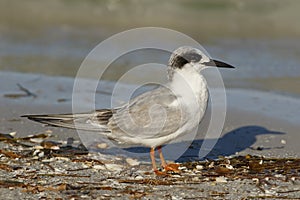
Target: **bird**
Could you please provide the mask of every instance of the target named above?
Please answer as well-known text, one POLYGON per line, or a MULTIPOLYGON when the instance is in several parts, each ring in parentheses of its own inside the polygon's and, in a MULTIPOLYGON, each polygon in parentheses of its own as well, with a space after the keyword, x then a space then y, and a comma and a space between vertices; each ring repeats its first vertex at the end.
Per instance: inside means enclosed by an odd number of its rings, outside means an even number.
POLYGON ((235 67, 222 61, 212 59, 199 49, 189 46, 181 46, 172 52, 167 65, 168 81, 165 85, 161 85, 153 90, 147 91, 131 99, 126 103, 116 108, 100 109, 85 113, 26 115, 21 116, 34 121, 53 126, 90 131, 96 131, 104 136, 121 144, 132 145, 140 145, 150 148, 150 155, 153 171, 158 175, 168 171, 178 171, 178 164, 172 163, 167 164, 162 153, 162 146, 181 136, 186 134, 196 129, 204 116, 208 104, 209 94, 206 80, 202 73, 204 69, 212 67, 227 68, 235 68, 235 67), (158 152, 161 163, 162 171, 157 168, 155 157, 155 150, 158 152))

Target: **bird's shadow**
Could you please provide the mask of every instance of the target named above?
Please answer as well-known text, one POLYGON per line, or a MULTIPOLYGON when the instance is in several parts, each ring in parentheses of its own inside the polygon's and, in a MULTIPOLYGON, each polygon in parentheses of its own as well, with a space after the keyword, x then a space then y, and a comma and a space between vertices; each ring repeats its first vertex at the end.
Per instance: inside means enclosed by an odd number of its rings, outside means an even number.
MULTIPOLYGON (((222 137, 214 139, 199 139, 191 141, 187 141, 165 145, 163 148, 163 152, 167 160, 174 160, 177 162, 183 162, 199 160, 206 159, 215 159, 221 156, 228 156, 233 155, 244 150, 252 147, 252 146, 257 140, 256 136, 260 135, 273 134, 286 134, 282 132, 272 131, 260 126, 256 126, 246 126, 235 129, 223 135, 222 137), (202 147, 205 146, 206 148, 202 147)), ((127 148, 123 148, 121 151, 129 156, 137 157, 142 156, 147 159, 149 158, 148 154, 149 154, 150 149, 145 147, 131 147, 127 148)), ((102 153, 116 153, 116 146, 115 148, 111 148, 102 153)), ((262 148, 258 150, 269 149, 267 148, 262 148)))

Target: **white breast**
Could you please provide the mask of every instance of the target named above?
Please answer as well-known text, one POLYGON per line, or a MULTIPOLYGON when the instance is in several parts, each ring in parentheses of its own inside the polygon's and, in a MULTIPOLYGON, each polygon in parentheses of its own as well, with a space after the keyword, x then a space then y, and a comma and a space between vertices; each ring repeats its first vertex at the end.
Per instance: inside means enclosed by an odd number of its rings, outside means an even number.
POLYGON ((180 103, 182 103, 192 110, 197 110, 197 112, 203 111, 205 112, 207 106, 208 94, 207 84, 205 79, 192 65, 186 64, 184 68, 183 69, 179 69, 174 72, 173 78, 170 84, 171 89, 174 94, 183 102, 180 103))
POLYGON ((172 91, 178 98, 181 104, 185 108, 183 108, 186 113, 188 118, 186 123, 179 131, 178 129, 179 134, 183 134, 194 129, 199 124, 203 117, 207 107, 208 97, 208 93, 207 84, 205 79, 192 65, 186 64, 183 69, 179 69, 174 72, 173 78, 170 84, 172 91))

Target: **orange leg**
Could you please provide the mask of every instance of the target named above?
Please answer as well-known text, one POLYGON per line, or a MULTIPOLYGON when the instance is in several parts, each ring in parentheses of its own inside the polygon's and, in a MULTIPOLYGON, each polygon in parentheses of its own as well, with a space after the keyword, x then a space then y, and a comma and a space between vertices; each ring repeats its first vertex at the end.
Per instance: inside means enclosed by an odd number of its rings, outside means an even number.
POLYGON ((171 163, 167 164, 163 156, 161 146, 158 146, 157 149, 159 153, 160 158, 162 167, 166 170, 164 171, 172 171, 177 173, 181 171, 178 169, 179 167, 179 165, 175 163, 171 163))
POLYGON ((165 168, 167 165, 165 160, 163 156, 161 146, 158 146, 157 149, 159 153, 160 158, 162 167, 165 168))
POLYGON ((156 166, 155 155, 155 148, 151 148, 150 152, 150 156, 151 158, 153 171, 154 171, 156 175, 160 176, 164 176, 167 174, 164 172, 162 172, 158 170, 156 166))
POLYGON ((150 155, 152 163, 152 167, 154 172, 157 171, 156 163, 155 158, 155 148, 151 148, 150 153, 150 155))

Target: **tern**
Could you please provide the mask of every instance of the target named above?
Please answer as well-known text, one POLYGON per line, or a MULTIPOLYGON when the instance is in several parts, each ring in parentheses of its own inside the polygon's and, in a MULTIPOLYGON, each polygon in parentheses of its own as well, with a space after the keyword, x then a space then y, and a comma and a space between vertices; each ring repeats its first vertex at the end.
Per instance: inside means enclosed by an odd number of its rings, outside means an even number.
POLYGON ((112 140, 122 144, 133 145, 138 145, 150 147, 150 154, 153 171, 157 174, 163 173, 156 167, 155 154, 155 148, 158 151, 162 168, 166 171, 177 171, 178 167, 175 163, 167 164, 163 156, 162 149, 162 145, 166 144, 177 138, 194 130, 197 128, 205 113, 207 107, 209 95, 206 79, 201 72, 205 69, 211 67, 230 68, 234 68, 233 66, 224 62, 212 59, 206 55, 200 50, 186 45, 175 50, 171 55, 167 66, 168 78, 168 83, 157 88, 146 92, 132 99, 127 103, 119 107, 110 109, 101 109, 86 113, 72 114, 56 114, 34 115, 26 115, 22 116, 34 121, 54 126, 92 131, 96 131, 112 140))

